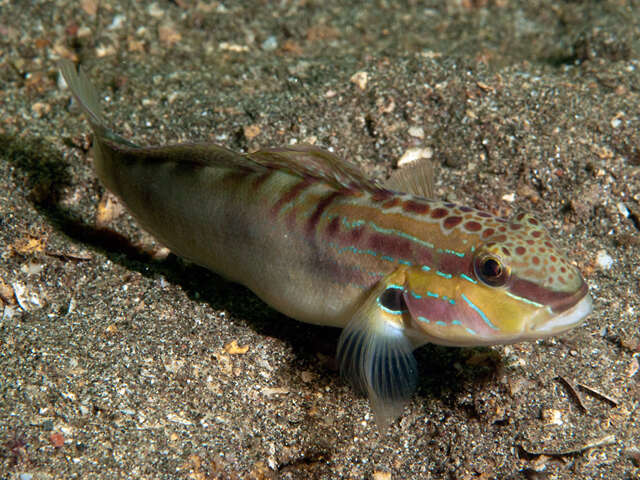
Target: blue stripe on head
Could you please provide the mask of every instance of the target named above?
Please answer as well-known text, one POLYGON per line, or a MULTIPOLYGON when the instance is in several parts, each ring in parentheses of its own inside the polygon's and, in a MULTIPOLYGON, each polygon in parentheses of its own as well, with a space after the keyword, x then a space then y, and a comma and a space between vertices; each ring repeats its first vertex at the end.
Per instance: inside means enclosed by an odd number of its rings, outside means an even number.
POLYGON ((469 301, 468 297, 463 293, 462 292, 461 297, 473 310, 477 312, 486 324, 491 328, 497 330, 499 330, 490 320, 485 313, 470 300, 469 301))

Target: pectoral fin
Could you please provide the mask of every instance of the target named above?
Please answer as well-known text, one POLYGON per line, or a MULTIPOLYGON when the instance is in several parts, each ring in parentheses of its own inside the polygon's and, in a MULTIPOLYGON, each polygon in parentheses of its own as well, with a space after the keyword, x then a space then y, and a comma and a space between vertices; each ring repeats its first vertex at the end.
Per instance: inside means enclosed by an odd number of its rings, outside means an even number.
POLYGON ((380 302, 381 297, 389 287, 388 283, 380 282, 365 302, 356 312, 341 334, 338 345, 337 356, 342 374, 350 380, 354 386, 368 395, 379 427, 383 430, 396 417, 401 413, 405 403, 415 390, 417 382, 417 365, 412 352, 414 347, 406 336, 402 322, 402 310, 393 311, 384 307, 380 302))

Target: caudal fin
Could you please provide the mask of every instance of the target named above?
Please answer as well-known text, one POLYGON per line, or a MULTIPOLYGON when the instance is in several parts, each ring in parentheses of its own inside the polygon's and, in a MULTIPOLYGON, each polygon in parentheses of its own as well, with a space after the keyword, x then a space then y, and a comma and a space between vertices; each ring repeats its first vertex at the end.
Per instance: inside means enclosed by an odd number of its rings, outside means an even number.
POLYGON ((102 111, 99 102, 99 97, 97 92, 82 70, 77 71, 75 66, 70 60, 64 59, 59 63, 60 71, 66 83, 70 89, 76 101, 80 106, 92 127, 97 132, 108 129, 107 125, 102 115, 102 111))
POLYGON ((74 98, 82 110, 97 137, 101 139, 105 138, 130 147, 137 147, 137 146, 116 134, 108 125, 103 116, 98 93, 93 85, 86 76, 82 69, 77 70, 74 64, 70 60, 64 59, 59 62, 60 72, 72 93, 74 98))

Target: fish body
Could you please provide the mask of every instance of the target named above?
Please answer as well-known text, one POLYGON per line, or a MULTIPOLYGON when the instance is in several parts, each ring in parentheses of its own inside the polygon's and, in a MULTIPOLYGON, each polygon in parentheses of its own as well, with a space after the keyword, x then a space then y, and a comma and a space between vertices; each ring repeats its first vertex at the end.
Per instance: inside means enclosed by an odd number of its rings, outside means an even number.
POLYGON ((365 178, 356 167, 319 148, 304 146, 264 150, 242 155, 213 144, 188 144, 141 148, 113 133, 101 115, 97 94, 85 76, 66 61, 60 66, 63 75, 94 130, 94 159, 96 172, 105 186, 120 198, 140 224, 175 253, 248 287, 265 302, 285 314, 300 321, 343 328, 337 351, 342 373, 370 397, 380 425, 395 416, 416 387, 417 370, 412 351, 427 342, 455 346, 493 345, 540 338, 562 332, 581 323, 593 308, 586 284, 578 271, 552 241, 541 223, 525 212, 506 220, 473 208, 432 200, 417 195, 416 178, 396 177, 392 183, 395 189, 406 185, 410 193, 402 193, 365 178))

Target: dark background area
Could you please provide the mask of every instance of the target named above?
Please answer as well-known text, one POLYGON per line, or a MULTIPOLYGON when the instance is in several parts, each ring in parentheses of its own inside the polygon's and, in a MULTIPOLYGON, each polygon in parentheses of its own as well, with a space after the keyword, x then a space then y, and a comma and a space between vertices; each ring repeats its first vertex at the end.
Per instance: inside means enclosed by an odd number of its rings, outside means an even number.
POLYGON ((639 301, 640 253, 640 4, 635 1, 545 1, 471 0, 419 2, 324 2, 310 0, 270 2, 57 0, 52 2, 0 2, 0 420, 0 478, 28 480, 66 478, 360 478, 507 479, 578 478, 635 479, 640 473, 639 301), (240 151, 305 142, 327 147, 359 164, 372 177, 385 178, 408 150, 419 148, 435 162, 437 196, 504 215, 526 209, 540 218, 585 274, 595 300, 594 312, 585 325, 559 337, 524 344, 475 349, 455 349, 427 346, 416 353, 422 374, 417 394, 388 432, 378 433, 368 404, 340 378, 333 358, 338 331, 297 323, 268 308, 246 289, 167 254, 106 193, 92 173, 89 126, 71 105, 55 66, 60 57, 80 62, 103 96, 105 112, 119 133, 137 143, 154 145, 180 141, 212 141, 240 151))

